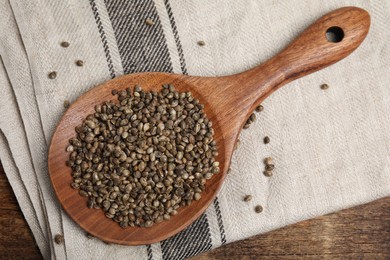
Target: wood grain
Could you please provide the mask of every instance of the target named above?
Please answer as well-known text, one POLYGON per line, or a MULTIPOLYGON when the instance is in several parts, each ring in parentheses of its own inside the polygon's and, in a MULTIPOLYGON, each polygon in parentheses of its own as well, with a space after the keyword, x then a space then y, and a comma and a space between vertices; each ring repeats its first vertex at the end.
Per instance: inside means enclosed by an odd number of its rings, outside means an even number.
POLYGON ((345 210, 314 219, 306 221, 293 225, 262 235, 255 236, 251 238, 226 245, 222 247, 192 258, 192 260, 229 259, 295 259, 299 258, 310 259, 390 259, 390 198, 385 198, 368 204, 345 210))
POLYGON ((293 80, 319 70, 336 62, 347 56, 361 44, 368 32, 370 24, 370 18, 368 13, 360 8, 350 7, 345 7, 332 12, 324 16, 315 22, 284 50, 273 58, 263 64, 248 71, 231 76, 219 77, 194 77, 176 74, 158 73, 145 73, 131 74, 114 79, 94 88, 83 95, 67 110, 57 127, 53 135, 49 152, 48 163, 51 180, 56 194, 62 206, 74 221, 89 233, 107 242, 129 245, 149 244, 163 240, 181 231, 201 215, 213 200, 225 177, 229 165, 235 142, 247 118, 256 106, 278 88, 293 80), (72 180, 70 167, 66 167, 65 162, 69 156, 65 151, 69 139, 75 135, 75 127, 81 124, 86 115, 94 113, 94 106, 113 99, 110 92, 114 89, 121 90, 137 85, 141 85, 145 91, 159 91, 162 84, 173 84, 177 90, 181 92, 190 91, 205 107, 205 112, 213 124, 219 154, 217 159, 220 163, 221 173, 212 177, 207 183, 201 199, 186 207, 180 208, 177 215, 166 221, 156 224, 149 228, 130 227, 125 229, 120 228, 118 224, 106 218, 101 210, 87 209, 86 200, 70 187, 72 180), (343 29, 344 37, 341 42, 331 42, 326 39, 326 31, 334 25, 343 29))
MULTIPOLYGON (((262 235, 255 236, 251 238, 226 245, 193 258, 191 260, 233 259, 237 260, 256 259, 295 259, 299 258, 312 259, 390 259, 390 198, 385 198, 368 204, 299 223, 262 235)), ((28 226, 20 210, 0 163, 0 259, 43 259, 28 226)))
POLYGON ((37 246, 30 230, 21 212, 16 199, 5 175, 5 174, 0 161, 0 259, 42 259, 42 257, 37 246))

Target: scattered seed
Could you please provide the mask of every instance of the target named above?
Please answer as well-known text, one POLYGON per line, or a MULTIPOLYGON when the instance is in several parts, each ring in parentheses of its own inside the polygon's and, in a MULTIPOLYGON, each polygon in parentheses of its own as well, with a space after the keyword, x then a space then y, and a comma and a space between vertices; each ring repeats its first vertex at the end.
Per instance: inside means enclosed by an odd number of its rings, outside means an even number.
POLYGON ((149 26, 153 26, 155 23, 152 19, 148 18, 146 19, 145 20, 145 24, 147 24, 149 26))
POLYGON ((329 85, 327 84, 323 84, 319 87, 323 90, 325 90, 329 88, 329 85))
POLYGON ((264 159, 265 166, 265 170, 267 171, 271 171, 274 170, 275 166, 274 166, 272 157, 268 157, 264 159))
POLYGON ((57 77, 57 73, 54 71, 50 72, 48 75, 49 79, 55 79, 57 77))
POLYGON ((196 43, 200 46, 204 46, 206 43, 202 40, 201 40, 196 43))
POLYGON ((246 202, 250 202, 248 201, 252 200, 252 195, 247 195, 244 197, 244 201, 246 202))
POLYGON ((58 234, 56 235, 55 235, 54 239, 55 243, 59 245, 62 244, 63 244, 64 240, 64 239, 63 235, 58 234))
POLYGON ((247 120, 243 127, 243 129, 245 129, 249 128, 250 124, 251 124, 255 121, 256 117, 256 116, 253 112, 247 120))
POLYGON ((68 108, 70 105, 70 104, 69 100, 65 100, 63 104, 64 108, 68 108))
POLYGON ((61 48, 62 47, 66 48, 69 47, 70 43, 65 41, 61 42, 60 46, 61 44, 61 48))
POLYGON ((84 61, 80 60, 77 60, 76 63, 76 65, 80 67, 84 65, 84 61))
POLYGON ((263 111, 264 107, 262 105, 258 105, 260 106, 257 106, 255 110, 257 111, 255 112, 259 112, 263 111))
POLYGON ((255 208, 255 212, 257 213, 261 213, 263 211, 263 207, 261 205, 257 205, 255 208))
POLYGON ((272 157, 267 157, 266 159, 265 157, 264 163, 267 165, 272 165, 273 164, 273 160, 272 157))
POLYGON ((78 183, 72 182, 71 185, 72 188, 75 189, 79 189, 80 185, 78 183))
POLYGON ((264 144, 268 144, 270 142, 270 138, 267 136, 265 136, 263 140, 264 142, 264 144))
POLYGON ((264 175, 267 177, 271 177, 273 174, 271 170, 266 170, 265 172, 264 170, 264 175))

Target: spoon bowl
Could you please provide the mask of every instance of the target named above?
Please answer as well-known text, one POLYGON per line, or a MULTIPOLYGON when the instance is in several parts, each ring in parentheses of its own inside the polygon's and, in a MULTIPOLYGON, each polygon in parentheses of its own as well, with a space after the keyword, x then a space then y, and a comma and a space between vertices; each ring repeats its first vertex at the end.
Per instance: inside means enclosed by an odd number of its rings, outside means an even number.
POLYGON ((61 119, 53 135, 49 151, 48 162, 50 177, 57 197, 63 208, 76 223, 89 233, 107 242, 128 245, 137 245, 154 243, 166 239, 182 230, 198 218, 206 209, 214 199, 226 176, 236 140, 244 124, 254 108, 275 90, 293 80, 321 69, 343 59, 359 46, 367 34, 370 26, 370 18, 368 13, 362 9, 354 7, 344 7, 327 14, 314 23, 302 33, 299 37, 280 53, 266 62, 248 71, 233 75, 220 77, 195 77, 183 75, 156 72, 131 74, 108 81, 92 89, 81 96, 70 106, 61 119), (220 162, 220 172, 207 181, 200 200, 191 202, 191 205, 179 208, 178 213, 169 220, 156 224, 148 228, 134 227, 122 228, 115 222, 106 218, 102 210, 90 209, 86 207, 87 199, 81 196, 70 186, 72 182, 71 169, 64 164, 69 158, 69 154, 65 150, 68 144, 68 140, 76 135, 75 127, 81 124, 88 114, 94 114, 94 106, 110 100, 115 102, 116 98, 111 93, 112 89, 121 90, 139 85, 146 91, 160 91, 163 84, 172 84, 178 92, 190 91, 205 106, 204 110, 207 116, 213 124, 215 132, 214 138, 217 144, 219 154, 216 160, 220 162))

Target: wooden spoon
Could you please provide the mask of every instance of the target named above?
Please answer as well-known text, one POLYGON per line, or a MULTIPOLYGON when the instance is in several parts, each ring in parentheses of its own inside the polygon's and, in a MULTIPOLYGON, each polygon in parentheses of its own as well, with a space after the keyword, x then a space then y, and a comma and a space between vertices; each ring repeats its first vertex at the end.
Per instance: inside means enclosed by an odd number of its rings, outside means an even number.
POLYGON ((269 95, 283 85, 293 80, 319 70, 344 58, 359 46, 369 32, 370 20, 369 14, 364 10, 354 7, 345 7, 329 13, 321 18, 308 28, 293 42, 279 54, 266 62, 250 70, 235 75, 219 77, 195 77, 175 74, 161 73, 142 73, 126 75, 109 81, 92 89, 77 99, 66 112, 59 123, 53 135, 49 151, 48 164, 51 180, 56 194, 63 208, 76 223, 89 233, 107 242, 128 245, 137 245, 154 243, 167 238, 181 231, 199 217, 206 209, 215 197, 226 175, 236 140, 245 122, 254 109, 258 105, 269 95), (149 228, 120 228, 118 224, 111 220, 106 218, 102 210, 89 209, 86 205, 86 199, 80 196, 70 185, 72 181, 71 169, 64 164, 69 158, 69 154, 65 151, 69 138, 76 136, 74 128, 82 122, 88 114, 94 113, 94 106, 108 100, 116 99, 110 94, 113 89, 122 90, 137 85, 141 86, 146 91, 153 90, 160 91, 163 84, 173 84, 178 91, 189 91, 204 104, 206 114, 213 123, 219 152, 217 159, 220 163, 221 173, 213 176, 206 184, 206 189, 202 193, 202 198, 188 206, 179 209, 179 213, 168 221, 164 221, 149 228))

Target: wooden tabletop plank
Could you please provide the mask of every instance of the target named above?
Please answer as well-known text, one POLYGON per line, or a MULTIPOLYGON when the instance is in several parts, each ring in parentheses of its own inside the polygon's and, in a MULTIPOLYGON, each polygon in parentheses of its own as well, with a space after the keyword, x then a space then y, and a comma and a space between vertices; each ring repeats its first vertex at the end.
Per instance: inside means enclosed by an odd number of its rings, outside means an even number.
MULTIPOLYGON (((283 228, 263 235, 259 235, 245 240, 232 243, 193 258, 193 260, 226 259, 294 259, 298 258, 313 259, 323 258, 328 259, 390 259, 390 198, 385 198, 368 204, 345 210, 283 228)), ((42 259, 41 255, 30 230, 20 210, 14 195, 2 168, 0 164, 0 259, 42 259)))

